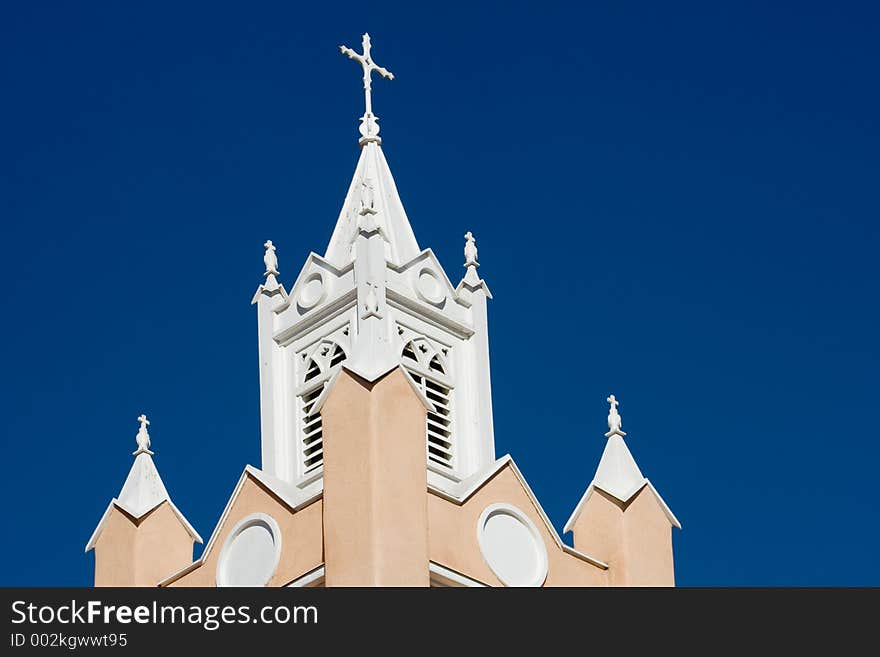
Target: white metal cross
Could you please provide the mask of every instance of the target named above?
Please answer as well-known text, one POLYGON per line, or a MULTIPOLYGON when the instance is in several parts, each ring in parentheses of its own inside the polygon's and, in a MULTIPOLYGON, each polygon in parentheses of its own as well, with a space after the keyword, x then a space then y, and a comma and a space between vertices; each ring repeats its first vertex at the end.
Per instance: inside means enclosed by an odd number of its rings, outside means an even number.
POLYGON ((364 33, 362 41, 363 54, 356 53, 355 51, 343 45, 339 46, 341 52, 351 59, 359 62, 363 69, 363 82, 365 93, 365 120, 369 121, 373 116, 371 100, 371 73, 375 71, 385 78, 390 80, 394 79, 393 73, 384 68, 376 65, 371 58, 371 43, 369 33, 364 33))

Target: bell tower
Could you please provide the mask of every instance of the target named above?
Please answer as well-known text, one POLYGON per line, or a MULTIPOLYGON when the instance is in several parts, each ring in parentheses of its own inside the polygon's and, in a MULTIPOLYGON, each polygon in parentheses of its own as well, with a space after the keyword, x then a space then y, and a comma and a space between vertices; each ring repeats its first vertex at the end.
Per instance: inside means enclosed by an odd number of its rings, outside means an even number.
POLYGON ((274 243, 267 241, 265 282, 259 287, 252 302, 257 305, 260 359, 262 449, 264 471, 306 490, 320 488, 323 469, 323 422, 320 411, 330 388, 343 367, 370 384, 400 365, 427 409, 424 434, 425 460, 429 483, 439 486, 453 485, 495 460, 488 345, 487 300, 492 297, 485 282, 477 274, 477 247, 471 231, 465 234, 465 277, 454 287, 431 248, 420 249, 384 154, 376 115, 372 111, 371 76, 374 71, 390 81, 394 74, 372 62, 370 35, 364 34, 361 54, 341 45, 341 52, 362 65, 366 112, 360 119, 360 156, 324 255, 311 252, 288 293, 280 283, 274 243))

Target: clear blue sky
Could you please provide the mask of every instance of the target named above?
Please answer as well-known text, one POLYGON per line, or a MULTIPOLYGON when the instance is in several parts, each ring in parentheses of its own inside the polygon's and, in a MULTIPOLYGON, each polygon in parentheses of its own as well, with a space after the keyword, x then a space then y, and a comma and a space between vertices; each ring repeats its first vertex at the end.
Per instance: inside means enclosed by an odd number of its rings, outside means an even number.
POLYGON ((290 285, 310 250, 324 251, 357 159, 357 118, 363 111, 359 69, 336 50, 371 32, 376 60, 397 76, 374 83, 374 107, 382 122, 383 146, 421 246, 433 248, 453 280, 460 278, 464 230, 477 235, 483 274, 495 296, 489 307, 497 453, 511 453, 559 529, 589 482, 603 448, 608 393, 615 392, 635 459, 685 525, 674 537, 677 578, 681 585, 880 585, 878 483, 878 235, 880 14, 872 3, 737 2, 443 3, 29 3, 6 3, 0 16, 0 262, 5 308, 0 337, 4 524, 0 585, 91 584, 93 560, 82 548, 130 467, 139 412, 149 414, 156 462, 176 504, 207 539, 245 464, 260 465, 256 315, 249 301, 262 276, 262 242, 276 241, 283 283, 290 285))

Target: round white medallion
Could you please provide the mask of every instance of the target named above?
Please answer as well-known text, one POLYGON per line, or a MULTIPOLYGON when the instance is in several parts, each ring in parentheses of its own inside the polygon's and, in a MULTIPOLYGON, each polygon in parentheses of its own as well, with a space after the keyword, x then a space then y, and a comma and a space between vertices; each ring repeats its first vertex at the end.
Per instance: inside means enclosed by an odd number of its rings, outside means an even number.
POLYGON ((281 534, 278 524, 271 516, 261 513, 254 513, 242 519, 232 530, 224 543, 218 562, 216 577, 218 586, 258 587, 265 586, 274 574, 277 567, 281 551, 281 534))
POLYGON ((325 294, 325 288, 323 278, 319 272, 314 272, 308 276, 301 288, 297 299, 297 303, 301 310, 306 310, 310 309, 319 303, 323 298, 325 294))
POLYGON ((425 268, 419 274, 416 284, 416 292, 421 299, 435 305, 440 305, 445 301, 446 297, 445 287, 442 282, 432 270, 425 268))
POLYGON ((538 530, 529 518, 517 508, 507 504, 492 504, 483 511, 478 522, 477 529, 478 539, 483 558, 501 582, 507 586, 528 587, 541 586, 547 577, 548 563, 546 548, 538 530))

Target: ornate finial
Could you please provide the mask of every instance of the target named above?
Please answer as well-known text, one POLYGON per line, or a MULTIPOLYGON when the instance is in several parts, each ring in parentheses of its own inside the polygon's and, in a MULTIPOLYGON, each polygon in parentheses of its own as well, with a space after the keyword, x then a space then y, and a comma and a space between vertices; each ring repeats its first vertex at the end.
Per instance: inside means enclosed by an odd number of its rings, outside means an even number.
POLYGON ((477 248, 475 244, 475 240, 471 232, 469 231, 463 236, 466 240, 466 244, 464 248, 464 253, 466 261, 464 265, 466 267, 474 266, 475 267, 479 267, 479 263, 477 261, 477 248))
POLYGON ((275 253, 276 248, 273 244, 271 240, 267 240, 264 244, 266 250, 264 256, 264 262, 266 269, 264 276, 268 277, 271 275, 279 275, 277 257, 275 253))
POLYGON ((622 420, 617 409, 619 402, 612 393, 606 400, 610 405, 610 410, 607 420, 609 428, 609 431, 606 435, 617 433, 621 435, 626 435, 621 429, 622 425, 622 420))
POLYGON ((358 53, 343 45, 339 46, 341 52, 351 59, 359 62, 363 69, 363 81, 365 93, 365 112, 361 120, 360 132, 362 137, 359 141, 362 145, 370 141, 382 142, 378 135, 379 131, 378 118, 372 113, 371 94, 371 73, 375 71, 385 78, 390 80, 394 79, 393 73, 384 68, 376 65, 370 57, 371 43, 369 33, 364 33, 362 40, 363 55, 358 53))
POLYGON ((145 414, 141 414, 137 419, 141 423, 136 438, 138 449, 132 455, 137 455, 144 453, 151 455, 154 453, 149 449, 150 445, 150 437, 147 428, 150 424, 150 423, 145 414))

